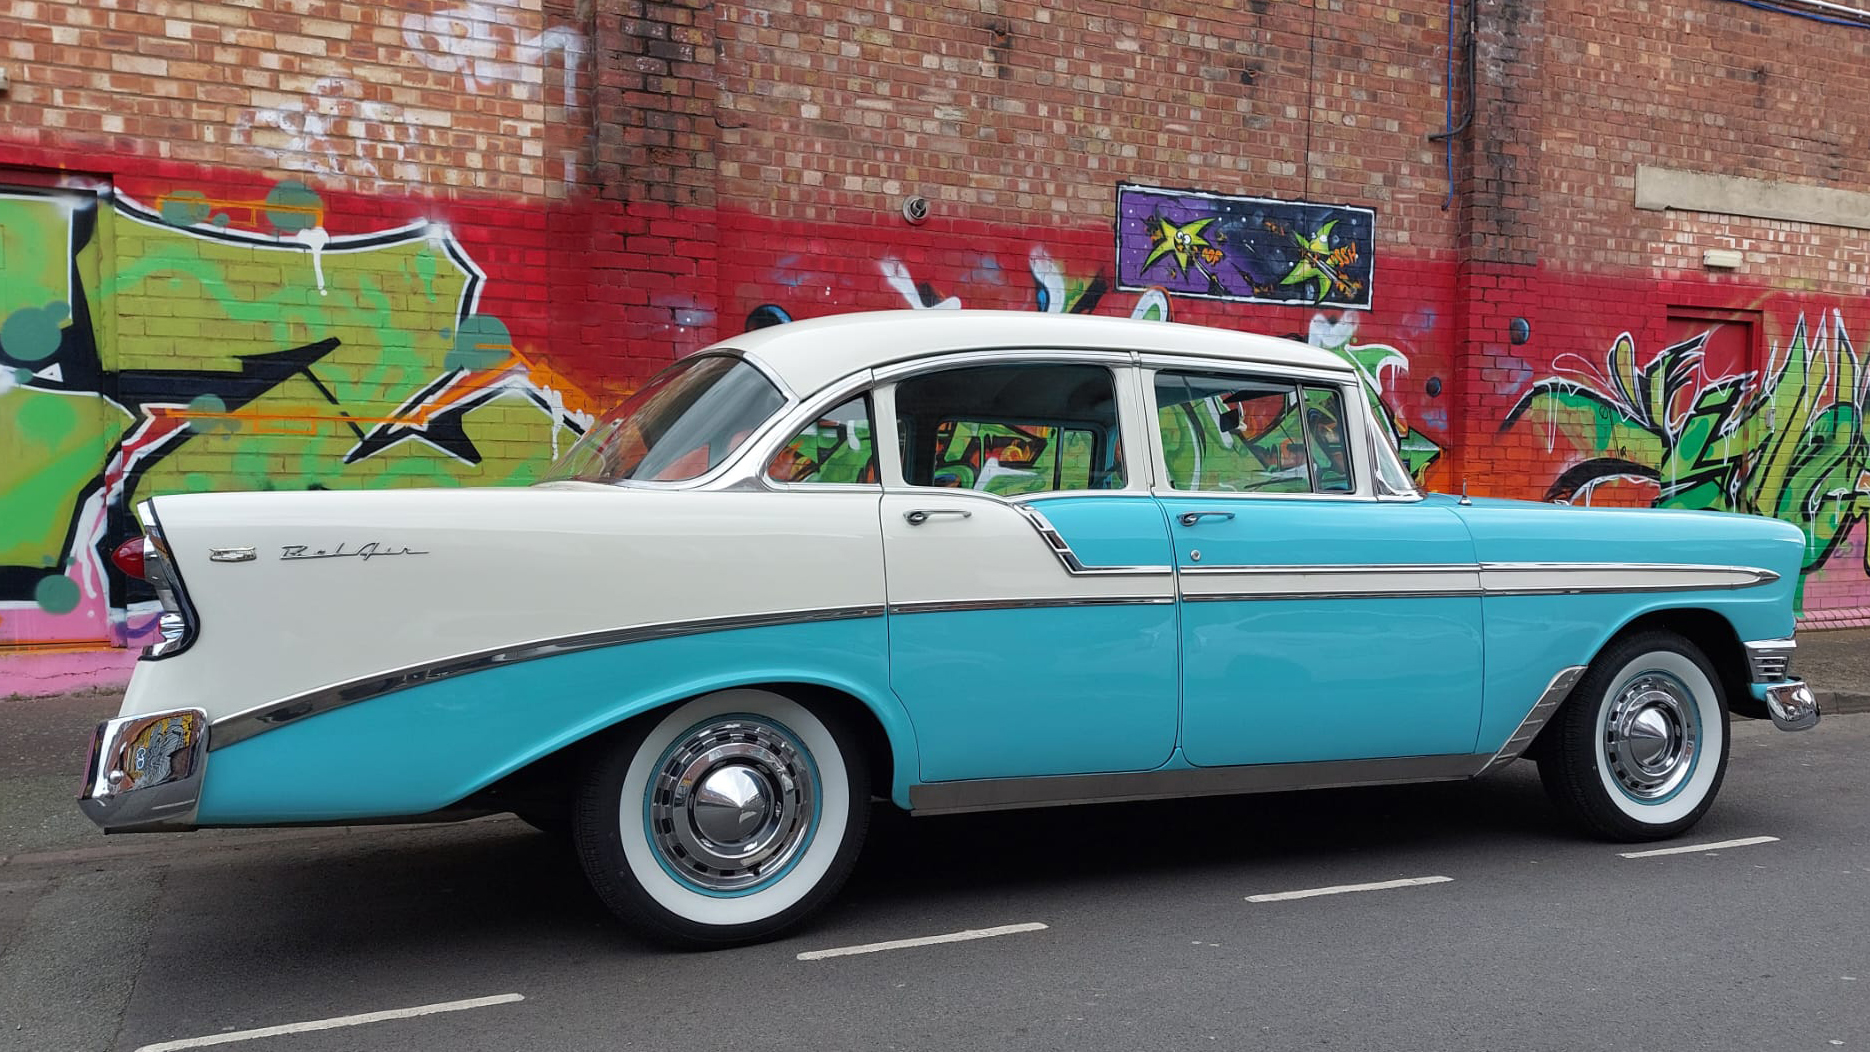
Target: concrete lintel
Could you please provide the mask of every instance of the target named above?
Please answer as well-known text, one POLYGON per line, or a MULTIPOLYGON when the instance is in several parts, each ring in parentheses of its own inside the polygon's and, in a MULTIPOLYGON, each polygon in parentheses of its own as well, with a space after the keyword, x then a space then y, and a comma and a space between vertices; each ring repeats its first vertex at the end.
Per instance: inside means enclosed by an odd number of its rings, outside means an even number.
POLYGON ((1801 222, 1870 230, 1870 193, 1639 165, 1636 178, 1635 206, 1645 210, 1679 210, 1801 222))

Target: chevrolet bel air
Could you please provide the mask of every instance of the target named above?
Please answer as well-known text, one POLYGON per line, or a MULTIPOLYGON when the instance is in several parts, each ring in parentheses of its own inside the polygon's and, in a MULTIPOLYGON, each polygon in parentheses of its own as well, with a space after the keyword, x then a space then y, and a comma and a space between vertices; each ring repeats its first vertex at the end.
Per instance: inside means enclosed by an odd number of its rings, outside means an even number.
POLYGON ((80 806, 106 831, 440 819, 509 811, 572 842, 600 898, 637 932, 681 946, 722 946, 771 937, 824 905, 852 869, 875 797, 918 814, 1476 777, 1531 757, 1556 807, 1588 832, 1626 842, 1674 836, 1712 805, 1729 763, 1729 712, 1803 730, 1819 720, 1813 693, 1789 674, 1803 536, 1789 524, 1733 514, 1565 506, 1418 493, 1354 365, 1296 342, 1178 324, 1019 313, 939 311, 851 315, 759 329, 675 362, 567 449, 541 484, 515 489, 159 495, 137 508, 143 532, 114 556, 160 596, 162 637, 140 660, 118 717, 97 728, 80 806))

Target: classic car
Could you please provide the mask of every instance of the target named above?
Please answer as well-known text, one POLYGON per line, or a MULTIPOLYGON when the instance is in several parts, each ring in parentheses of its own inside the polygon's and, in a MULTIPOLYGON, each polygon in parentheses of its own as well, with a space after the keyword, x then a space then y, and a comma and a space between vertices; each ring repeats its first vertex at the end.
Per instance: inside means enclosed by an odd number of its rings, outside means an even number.
POLYGON ((1790 673, 1802 533, 1781 521, 1730 514, 1592 508, 1419 493, 1355 365, 1297 342, 1200 327, 1122 319, 974 311, 854 314, 759 329, 677 361, 590 429, 530 488, 158 495, 137 508, 143 533, 117 552, 160 595, 162 639, 140 659, 118 716, 97 728, 80 806, 107 831, 433 819, 508 811, 571 839, 602 901, 637 931, 677 945, 722 946, 773 936, 826 903, 852 868, 876 796, 916 814, 1469 778, 1533 757, 1557 808, 1590 832, 1619 841, 1668 838, 1692 826, 1712 805, 1729 761, 1729 711, 1802 730, 1819 719, 1813 693, 1790 673))

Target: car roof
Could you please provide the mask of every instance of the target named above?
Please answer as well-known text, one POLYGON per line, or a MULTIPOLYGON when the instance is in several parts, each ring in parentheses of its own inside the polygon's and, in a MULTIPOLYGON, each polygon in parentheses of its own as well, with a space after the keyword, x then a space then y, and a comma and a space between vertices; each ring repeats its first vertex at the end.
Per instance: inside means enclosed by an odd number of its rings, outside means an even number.
POLYGON ((806 396, 839 379, 862 370, 941 353, 977 349, 1108 349, 1214 358, 1227 361, 1350 373, 1352 367, 1339 357, 1297 341, 1211 327, 1103 316, 1015 311, 927 309, 842 314, 770 326, 721 341, 708 350, 735 350, 767 367, 798 395, 806 396))

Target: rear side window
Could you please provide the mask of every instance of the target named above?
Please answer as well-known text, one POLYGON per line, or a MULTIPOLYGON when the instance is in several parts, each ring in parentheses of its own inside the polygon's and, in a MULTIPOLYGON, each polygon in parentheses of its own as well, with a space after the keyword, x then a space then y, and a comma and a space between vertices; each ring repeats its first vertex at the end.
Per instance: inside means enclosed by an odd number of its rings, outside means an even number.
POLYGON ((873 440, 872 415, 868 396, 859 396, 830 410, 808 425, 776 454, 768 468, 768 476, 779 482, 794 484, 874 484, 878 483, 876 450, 873 440))
POLYGON ((902 381, 895 397, 905 479, 910 485, 969 489, 1009 497, 1041 492, 1123 488, 1125 477, 1121 456, 1114 385, 1110 371, 1100 366, 1035 364, 968 367, 940 371, 902 381))
POLYGON ((1355 490, 1339 391, 1332 387, 1202 374, 1163 372, 1156 376, 1155 395, 1169 486, 1175 490, 1279 494, 1346 493, 1355 490))

